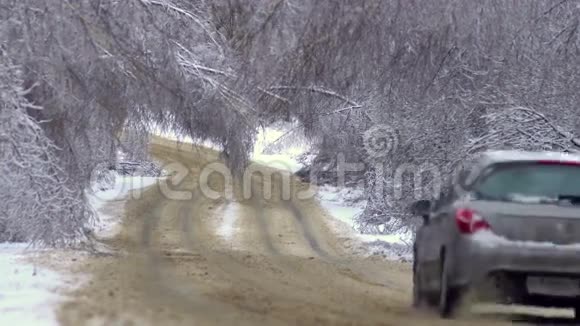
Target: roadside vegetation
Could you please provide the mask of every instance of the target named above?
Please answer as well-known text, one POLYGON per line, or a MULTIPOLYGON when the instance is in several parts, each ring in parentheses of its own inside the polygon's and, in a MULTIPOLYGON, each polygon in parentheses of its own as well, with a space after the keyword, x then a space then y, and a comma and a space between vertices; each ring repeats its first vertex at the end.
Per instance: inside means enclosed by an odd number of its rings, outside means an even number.
POLYGON ((147 160, 148 135, 158 129, 218 145, 230 167, 239 173, 247 163, 259 127, 286 120, 296 125, 280 141, 291 142, 296 134, 304 135, 312 142, 314 158, 309 174, 327 174, 319 180, 332 183, 338 158, 365 165, 361 171, 348 176, 348 185, 363 185, 367 206, 357 221, 361 231, 386 233, 413 226, 404 211, 418 187, 424 197, 432 196, 433 169, 446 178, 471 154, 490 148, 578 151, 580 142, 574 135, 580 131, 579 1, 471 1, 238 0, 193 1, 179 0, 57 0, 0 0, 0 223, 0 241, 29 241, 37 244, 65 246, 85 241, 95 219, 83 192, 90 187, 93 174, 103 166, 115 165, 121 149, 133 160, 147 160), (394 174, 404 163, 412 168, 399 180, 394 174), (425 173, 423 181, 413 175, 425 173))

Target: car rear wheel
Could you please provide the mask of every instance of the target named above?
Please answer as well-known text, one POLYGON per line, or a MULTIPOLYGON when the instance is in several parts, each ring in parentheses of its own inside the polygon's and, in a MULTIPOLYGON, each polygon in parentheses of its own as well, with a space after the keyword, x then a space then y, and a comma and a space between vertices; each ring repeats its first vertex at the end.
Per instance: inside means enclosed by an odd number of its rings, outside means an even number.
POLYGON ((413 268, 413 307, 418 309, 427 308, 432 308, 437 305, 437 297, 433 298, 433 295, 427 292, 422 284, 422 272, 420 266, 417 262, 416 250, 414 251, 413 268))
POLYGON ((448 259, 446 259, 445 255, 442 255, 441 260, 440 286, 439 305, 439 313, 441 317, 446 318, 452 318, 455 314, 459 306, 460 302, 461 293, 460 289, 451 287, 449 283, 449 275, 450 263, 448 259))
POLYGON ((421 282, 421 277, 419 268, 417 262, 416 255, 413 262, 413 307, 418 308, 424 308, 428 304, 421 282))

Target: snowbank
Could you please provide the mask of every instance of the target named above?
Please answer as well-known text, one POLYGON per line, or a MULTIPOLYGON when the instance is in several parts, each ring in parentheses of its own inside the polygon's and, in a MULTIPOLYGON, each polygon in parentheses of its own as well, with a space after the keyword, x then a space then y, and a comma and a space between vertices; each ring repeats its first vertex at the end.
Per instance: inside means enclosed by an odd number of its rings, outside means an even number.
POLYGON ((12 244, 0 243, 0 325, 58 325, 55 309, 62 299, 56 291, 64 286, 64 276, 46 269, 39 268, 24 262, 27 255, 26 244, 12 244))
POLYGON ((239 216, 239 212, 240 208, 238 202, 229 202, 221 212, 223 220, 219 227, 217 229, 217 234, 222 237, 225 241, 230 242, 232 238, 237 230, 236 225, 237 217, 239 216))
POLYGON ((157 126, 153 128, 152 133, 157 136, 177 142, 181 143, 194 144, 209 148, 216 150, 221 150, 221 146, 213 142, 209 141, 205 141, 195 140, 188 136, 178 136, 175 132, 171 131, 167 131, 157 126))
MULTIPOLYGON (((362 189, 341 188, 325 185, 318 188, 317 196, 322 206, 335 220, 328 222, 334 227, 336 232, 343 234, 354 241, 357 253, 369 255, 380 255, 392 259, 408 260, 412 255, 407 242, 410 235, 385 235, 361 234, 355 228, 355 217, 361 213, 366 205, 362 189), (362 246, 365 250, 358 250, 362 246)), ((254 146, 252 161, 271 167, 294 173, 304 167, 298 160, 308 150, 308 146, 300 140, 286 142, 290 144, 276 146, 275 154, 270 150, 273 145, 292 131, 291 126, 287 126, 283 128, 267 128, 261 131, 254 146)))
MULTIPOLYGON (((371 255, 380 255, 392 259, 408 260, 411 255, 407 242, 410 235, 384 235, 362 234, 355 229, 355 217, 361 213, 366 205, 362 189, 341 188, 325 185, 318 188, 317 197, 322 206, 334 219, 328 223, 334 227, 335 231, 356 242, 353 246, 364 247, 364 250, 355 249, 357 253, 371 255)), ((291 124, 281 126, 281 128, 266 128, 258 134, 251 159, 255 162, 271 167, 295 173, 303 167, 299 159, 308 151, 309 145, 302 139, 296 139, 295 135, 291 134, 295 127, 291 124), (293 138, 288 141, 284 138, 293 138)), ((228 235, 231 229, 227 227, 223 232, 228 235)))
POLYGON ((302 164, 301 164, 294 158, 283 155, 260 154, 253 156, 252 161, 253 161, 262 165, 281 170, 291 172, 289 173, 294 173, 302 168, 302 164))
POLYGON ((98 223, 95 229, 95 234, 102 238, 112 237, 118 232, 120 223, 124 212, 124 201, 130 193, 136 198, 141 194, 140 190, 156 184, 161 178, 149 177, 116 176, 114 186, 110 189, 102 191, 94 190, 99 188, 95 187, 87 196, 91 205, 98 215, 98 223), (110 207, 107 209, 106 205, 112 206, 111 202, 117 202, 122 201, 120 207, 110 207))
POLYGON ((297 159, 308 150, 308 146, 302 142, 298 141, 284 146, 277 146, 280 147, 276 154, 271 153, 269 149, 272 145, 276 145, 277 142, 289 132, 288 129, 292 130, 292 126, 288 126, 282 129, 268 128, 261 130, 256 139, 254 146, 254 151, 251 157, 251 160, 257 163, 274 168, 294 173, 302 168, 303 166, 297 159))
MULTIPOLYGON (((260 130, 257 136, 254 145, 254 150, 251 156, 251 160, 257 163, 274 168, 294 173, 302 168, 302 164, 298 162, 298 157, 306 152, 308 146, 303 142, 299 142, 285 146, 275 154, 268 153, 269 147, 275 143, 290 130, 295 127, 291 124, 280 129, 271 127, 260 130)), ((221 151, 221 146, 210 141, 203 141, 193 140, 190 136, 181 137, 170 131, 165 131, 158 127, 154 127, 153 133, 158 136, 178 142, 198 145, 216 150, 221 151)))
POLYGON ((159 178, 153 177, 143 177, 121 176, 117 176, 115 179, 115 183, 113 188, 102 191, 98 190, 91 193, 90 196, 91 204, 96 208, 101 207, 109 201, 124 199, 128 195, 130 191, 136 190, 148 187, 159 181, 159 178))
MULTIPOLYGON (((27 262, 40 250, 27 250, 27 244, 14 244, 0 243, 0 325, 32 325, 47 326, 58 325, 55 311, 64 298, 58 294, 67 288, 76 286, 75 277, 35 266, 27 262)), ((153 185, 158 179, 147 177, 117 177, 114 187, 108 190, 91 192, 87 194, 91 205, 99 215, 100 221, 96 231, 99 236, 114 236, 123 214, 123 206, 115 207, 112 203, 117 202, 124 204, 121 200, 126 198, 130 192, 153 185)), ((49 251, 49 249, 45 249, 41 251, 49 251)), ((49 254, 56 252, 51 250, 49 254)))
POLYGON ((362 234, 357 231, 355 225, 355 220, 356 216, 362 213, 367 202, 363 200, 363 191, 360 189, 340 188, 327 185, 320 187, 317 192, 317 196, 322 206, 339 223, 329 223, 335 227, 337 233, 345 233, 346 236, 353 239, 358 243, 353 245, 357 253, 365 255, 379 255, 388 259, 408 261, 412 260, 412 252, 408 244, 409 240, 409 234, 393 234, 389 235, 369 234, 362 234))

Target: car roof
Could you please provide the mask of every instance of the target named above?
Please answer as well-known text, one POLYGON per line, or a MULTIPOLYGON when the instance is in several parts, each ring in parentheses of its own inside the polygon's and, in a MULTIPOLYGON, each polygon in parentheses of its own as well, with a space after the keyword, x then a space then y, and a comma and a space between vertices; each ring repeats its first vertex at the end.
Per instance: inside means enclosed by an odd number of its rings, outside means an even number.
POLYGON ((531 151, 509 150, 493 150, 479 153, 475 160, 470 172, 465 180, 466 184, 469 184, 475 180, 483 170, 491 165, 501 163, 506 163, 548 161, 556 161, 566 163, 580 163, 580 154, 576 153, 569 153, 550 151, 531 151))
POLYGON ((506 150, 497 150, 493 151, 488 151, 481 154, 481 162, 487 162, 487 165, 497 163, 524 162, 547 161, 557 161, 575 163, 580 163, 580 155, 573 153, 567 153, 551 151, 540 151, 536 152, 530 151, 506 150))

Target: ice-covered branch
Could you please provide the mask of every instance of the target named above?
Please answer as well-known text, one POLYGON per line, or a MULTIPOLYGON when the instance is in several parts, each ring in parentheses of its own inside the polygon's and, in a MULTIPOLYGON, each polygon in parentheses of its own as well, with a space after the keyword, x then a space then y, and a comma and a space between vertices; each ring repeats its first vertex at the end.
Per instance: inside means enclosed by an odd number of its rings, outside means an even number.
POLYGON ((286 90, 303 91, 307 91, 321 94, 337 98, 349 104, 354 107, 360 107, 360 104, 334 91, 319 87, 314 86, 310 87, 288 86, 280 85, 272 86, 268 88, 269 91, 278 90, 286 90))

